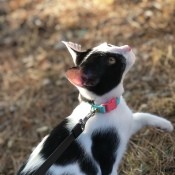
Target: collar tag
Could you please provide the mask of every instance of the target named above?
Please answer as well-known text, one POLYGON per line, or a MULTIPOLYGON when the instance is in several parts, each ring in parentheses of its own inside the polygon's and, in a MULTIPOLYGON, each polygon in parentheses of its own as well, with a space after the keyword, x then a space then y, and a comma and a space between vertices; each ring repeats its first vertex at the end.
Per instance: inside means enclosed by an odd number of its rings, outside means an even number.
POLYGON ((92 107, 93 110, 97 110, 98 113, 106 113, 111 111, 117 108, 117 107, 120 102, 120 98, 112 98, 112 99, 105 103, 100 105, 97 105, 93 104, 92 107))

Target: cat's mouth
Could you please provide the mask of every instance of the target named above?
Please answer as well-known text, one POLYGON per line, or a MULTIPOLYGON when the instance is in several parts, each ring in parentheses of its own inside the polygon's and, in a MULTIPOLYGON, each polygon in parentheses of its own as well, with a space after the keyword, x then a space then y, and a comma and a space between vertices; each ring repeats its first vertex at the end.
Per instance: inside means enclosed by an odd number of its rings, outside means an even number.
POLYGON ((99 78, 95 75, 90 72, 87 72, 89 73, 83 71, 83 70, 78 67, 73 67, 69 69, 68 69, 66 73, 66 75, 69 81, 73 84, 80 87, 92 87, 97 85, 99 81, 99 78))

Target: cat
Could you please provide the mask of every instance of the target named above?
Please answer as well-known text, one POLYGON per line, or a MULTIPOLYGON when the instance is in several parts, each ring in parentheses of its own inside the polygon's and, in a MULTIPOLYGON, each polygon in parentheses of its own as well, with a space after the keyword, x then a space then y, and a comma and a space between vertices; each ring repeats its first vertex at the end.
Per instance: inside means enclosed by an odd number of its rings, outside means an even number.
POLYGON ((73 110, 72 114, 63 120, 59 125, 55 127, 51 133, 42 140, 19 171, 17 175, 32 175, 42 164, 54 150, 70 133, 71 129, 93 109, 97 111, 93 117, 88 120, 84 131, 49 169, 44 175, 117 175, 119 165, 127 147, 128 142, 132 135, 145 126, 153 126, 168 131, 173 131, 173 126, 170 121, 155 115, 147 113, 132 113, 131 109, 128 107, 122 95, 124 93, 123 82, 125 76, 136 60, 135 56, 130 46, 126 45, 120 47, 106 43, 101 44, 93 48, 83 51, 79 44, 68 42, 62 42, 65 44, 73 59, 75 66, 67 70, 66 74, 67 78, 79 91, 79 105, 73 110))

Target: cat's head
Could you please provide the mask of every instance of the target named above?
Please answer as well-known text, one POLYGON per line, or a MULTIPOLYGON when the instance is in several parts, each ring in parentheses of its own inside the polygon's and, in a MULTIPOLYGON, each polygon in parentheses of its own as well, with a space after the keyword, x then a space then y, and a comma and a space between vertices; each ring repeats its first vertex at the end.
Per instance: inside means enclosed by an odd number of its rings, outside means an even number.
POLYGON ((123 92, 123 80, 125 75, 131 67, 135 61, 135 57, 130 46, 126 45, 120 47, 113 45, 105 43, 101 44, 96 47, 83 51, 81 50, 81 46, 77 44, 69 42, 63 42, 66 46, 72 56, 75 66, 69 69, 66 73, 67 78, 71 83, 77 87, 81 95, 90 100, 95 100, 101 97, 103 97, 106 99, 114 97, 121 96, 123 92))

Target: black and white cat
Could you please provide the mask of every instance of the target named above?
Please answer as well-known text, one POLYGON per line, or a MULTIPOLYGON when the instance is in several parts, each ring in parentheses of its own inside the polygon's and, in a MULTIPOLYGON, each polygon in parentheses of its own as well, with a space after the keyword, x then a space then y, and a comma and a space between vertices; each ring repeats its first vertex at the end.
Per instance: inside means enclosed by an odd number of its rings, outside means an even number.
POLYGON ((97 108, 98 110, 94 116, 88 120, 84 132, 71 145, 55 163, 49 169, 46 174, 49 175, 117 175, 118 166, 125 151, 129 140, 132 135, 145 126, 154 126, 167 131, 173 131, 173 125, 166 119, 147 113, 132 113, 122 97, 124 91, 123 82, 125 75, 132 66, 135 61, 135 56, 131 48, 127 45, 120 47, 115 46, 110 44, 104 43, 94 48, 82 51, 80 45, 69 42, 63 42, 66 46, 72 56, 75 66, 67 71, 66 74, 69 81, 78 88, 80 95, 79 94, 80 103, 73 111, 71 115, 64 119, 64 121, 54 128, 52 132, 42 140, 34 150, 25 164, 21 168, 18 173, 20 175, 30 175, 40 167, 41 165, 54 150, 69 134, 72 128, 83 118, 89 113, 92 108, 97 108))

